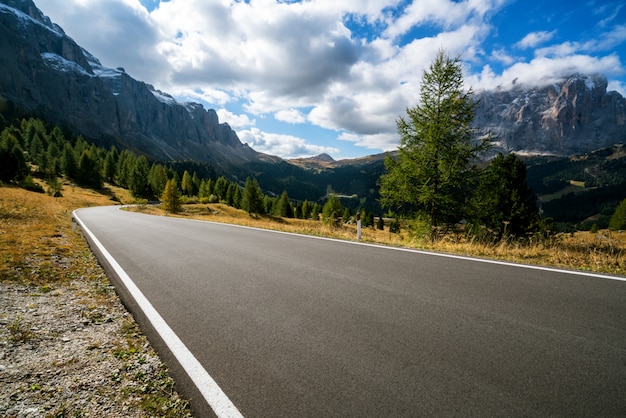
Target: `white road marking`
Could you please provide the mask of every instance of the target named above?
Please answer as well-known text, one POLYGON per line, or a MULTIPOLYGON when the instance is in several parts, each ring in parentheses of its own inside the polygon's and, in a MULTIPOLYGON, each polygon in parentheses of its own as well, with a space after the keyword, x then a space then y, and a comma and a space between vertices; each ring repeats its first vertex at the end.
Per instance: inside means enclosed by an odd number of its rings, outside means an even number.
POLYGON ((117 274, 129 292, 177 360, 181 365, 212 409, 219 418, 243 418, 243 416, 227 396, 175 333, 147 299, 128 275, 82 221, 74 211, 73 218, 77 220, 84 234, 87 234, 117 274))

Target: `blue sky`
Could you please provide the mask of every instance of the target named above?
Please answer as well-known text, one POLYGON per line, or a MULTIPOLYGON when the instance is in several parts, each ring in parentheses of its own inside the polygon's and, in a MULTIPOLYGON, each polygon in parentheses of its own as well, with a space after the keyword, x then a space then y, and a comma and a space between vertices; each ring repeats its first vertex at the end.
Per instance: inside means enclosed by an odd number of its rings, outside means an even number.
POLYGON ((626 8, 621 0, 553 0, 539 1, 507 0, 182 0, 34 0, 39 8, 81 45, 110 67, 124 67, 132 77, 147 82, 183 101, 194 101, 216 110, 222 122, 230 123, 242 141, 259 151, 285 158, 306 157, 326 152, 336 159, 360 157, 397 148, 396 119, 418 102, 421 76, 441 48, 451 56, 461 55, 466 85, 475 90, 510 87, 515 79, 518 85, 537 86, 553 83, 572 73, 603 73, 609 80, 608 88, 626 96, 626 8))

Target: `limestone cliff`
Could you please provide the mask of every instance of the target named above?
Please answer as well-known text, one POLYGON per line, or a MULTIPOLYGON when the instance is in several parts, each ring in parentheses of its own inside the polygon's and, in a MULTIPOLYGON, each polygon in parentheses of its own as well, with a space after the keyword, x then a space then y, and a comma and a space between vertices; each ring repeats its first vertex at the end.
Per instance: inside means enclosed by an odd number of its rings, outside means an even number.
POLYGON ((528 88, 514 85, 507 89, 501 88, 477 94, 479 101, 474 122, 482 136, 490 131, 499 150, 538 154, 552 154, 566 156, 580 154, 626 142, 626 100, 617 92, 607 92, 607 79, 601 75, 582 75, 578 74, 568 77, 559 83, 536 88, 528 88))

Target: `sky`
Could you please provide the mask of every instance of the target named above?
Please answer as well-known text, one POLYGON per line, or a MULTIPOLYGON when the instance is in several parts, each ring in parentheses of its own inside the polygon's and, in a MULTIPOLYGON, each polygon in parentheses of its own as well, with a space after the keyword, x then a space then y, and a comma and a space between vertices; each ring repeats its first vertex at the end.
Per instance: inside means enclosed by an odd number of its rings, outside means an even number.
POLYGON ((511 87, 513 82, 529 86, 547 85, 573 73, 602 73, 609 79, 608 89, 626 95, 626 6, 622 0, 229 0, 35 0, 36 5, 71 37, 109 68, 123 67, 129 75, 175 97, 180 102, 194 101, 217 111, 221 122, 227 122, 237 133, 242 142, 261 152, 285 158, 300 158, 326 153, 336 159, 355 158, 396 149, 399 143, 395 121, 418 102, 422 77, 439 51, 461 59, 466 87, 475 90, 511 87))

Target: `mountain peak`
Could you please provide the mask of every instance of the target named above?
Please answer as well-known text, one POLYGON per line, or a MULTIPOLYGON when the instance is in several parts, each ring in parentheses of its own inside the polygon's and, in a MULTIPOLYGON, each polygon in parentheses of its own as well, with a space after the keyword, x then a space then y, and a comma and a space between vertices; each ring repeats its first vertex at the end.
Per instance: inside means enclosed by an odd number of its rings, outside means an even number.
POLYGON ((326 153, 322 153, 318 155, 310 158, 312 159, 310 160, 316 160, 322 162, 332 162, 336 161, 328 154, 326 153))

